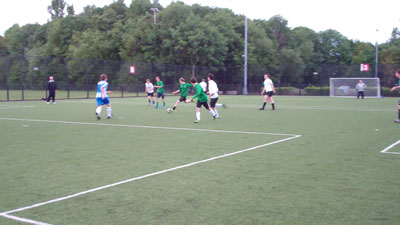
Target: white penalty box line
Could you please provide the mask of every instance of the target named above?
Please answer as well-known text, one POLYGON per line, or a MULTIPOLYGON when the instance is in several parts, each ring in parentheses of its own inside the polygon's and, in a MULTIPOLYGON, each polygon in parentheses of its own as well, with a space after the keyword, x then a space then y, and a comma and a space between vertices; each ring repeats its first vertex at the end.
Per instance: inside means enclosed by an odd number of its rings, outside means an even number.
POLYGON ((161 127, 155 126, 130 125, 97 123, 62 121, 29 119, 7 118, 0 118, 0 120, 33 122, 56 123, 66 124, 85 125, 102 126, 125 127, 139 128, 160 129, 206 132, 225 133, 240 134, 261 135, 282 136, 286 136, 287 138, 282 139, 270 142, 264 144, 225 154, 189 163, 175 167, 144 175, 136 177, 110 184, 91 189, 73 194, 51 200, 20 208, 0 213, 0 216, 21 222, 39 225, 49 225, 47 223, 14 216, 10 214, 27 210, 73 198, 90 193, 106 189, 127 183, 146 178, 171 172, 177 170, 194 166, 200 164, 224 158, 255 150, 261 148, 280 143, 301 137, 301 135, 293 134, 266 133, 262 132, 231 131, 227 130, 214 130, 190 128, 161 127))
POLYGON ((396 154, 400 155, 400 152, 388 152, 388 151, 397 145, 400 145, 400 140, 398 140, 398 141, 390 145, 381 151, 380 153, 392 154, 396 154))

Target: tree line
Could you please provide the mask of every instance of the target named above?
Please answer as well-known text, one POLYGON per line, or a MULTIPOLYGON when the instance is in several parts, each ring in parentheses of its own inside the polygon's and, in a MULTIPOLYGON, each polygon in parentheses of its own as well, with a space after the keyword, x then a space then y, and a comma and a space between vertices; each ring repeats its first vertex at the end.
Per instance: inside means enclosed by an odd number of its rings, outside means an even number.
MULTIPOLYGON (((39 64, 45 64, 46 72, 65 77, 77 84, 83 84, 92 78, 83 75, 89 69, 97 68, 100 61, 114 62, 116 66, 108 66, 116 83, 130 82, 125 64, 115 62, 131 62, 149 65, 178 65, 185 66, 184 74, 195 75, 199 68, 207 67, 209 71, 224 71, 230 82, 238 83, 242 82, 242 71, 244 48, 244 15, 237 15, 228 9, 205 7, 197 4, 187 5, 182 2, 173 2, 164 9, 157 0, 132 0, 129 4, 119 0, 103 7, 86 6, 81 14, 75 14, 74 7, 63 0, 52 0, 48 8, 51 19, 47 24, 29 24, 21 26, 16 24, 6 31, 4 37, 0 36, 0 55, 7 55, 7 62, 0 60, 0 66, 4 71, 5 64, 9 64, 7 83, 19 83, 23 78, 34 83, 44 70, 33 72, 32 68, 39 64), (21 55, 33 57, 25 59, 24 67, 16 63, 21 55), (154 22, 153 8, 159 9, 154 22), (32 56, 46 56, 46 59, 32 56)), ((350 40, 337 31, 330 29, 318 33, 306 27, 288 28, 288 21, 279 14, 267 20, 248 20, 248 46, 249 80, 258 82, 263 73, 269 72, 274 79, 282 83, 294 84, 317 85, 321 78, 316 78, 316 74, 328 76, 352 76, 359 73, 359 65, 363 63, 375 65, 375 48, 373 44, 354 40, 350 40)), ((380 69, 379 75, 390 87, 393 74, 400 62, 400 29, 394 28, 386 43, 379 44, 379 62, 383 65, 380 69)), ((143 72, 138 79, 144 78, 147 72, 143 72)), ((373 71, 370 72, 363 76, 373 76, 373 71)), ((6 79, 2 73, 0 79, 6 79)), ((169 76, 174 72, 170 72, 165 76, 169 76)))

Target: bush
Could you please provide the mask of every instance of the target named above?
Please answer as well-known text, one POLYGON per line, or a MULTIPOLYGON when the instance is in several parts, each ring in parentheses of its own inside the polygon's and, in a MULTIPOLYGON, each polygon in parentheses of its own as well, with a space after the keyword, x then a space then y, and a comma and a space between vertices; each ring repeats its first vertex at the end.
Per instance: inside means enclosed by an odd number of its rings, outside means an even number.
POLYGON ((400 97, 400 96, 399 90, 400 91, 398 88, 396 91, 392 92, 389 90, 392 88, 382 87, 381 90, 381 96, 390 97, 400 97))
POLYGON ((322 86, 322 90, 321 91, 321 87, 312 86, 304 88, 304 90, 303 94, 306 95, 327 96, 329 96, 329 92, 330 92, 329 86, 322 86))
POLYGON ((289 86, 290 87, 280 87, 276 88, 277 94, 280 95, 299 95, 299 90, 298 88, 289 86))

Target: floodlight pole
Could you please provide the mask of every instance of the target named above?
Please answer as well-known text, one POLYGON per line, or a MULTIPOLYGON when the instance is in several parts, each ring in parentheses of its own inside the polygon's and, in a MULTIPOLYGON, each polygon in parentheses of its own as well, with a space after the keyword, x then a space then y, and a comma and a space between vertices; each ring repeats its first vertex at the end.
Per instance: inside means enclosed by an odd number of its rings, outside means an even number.
MULTIPOLYGON (((375 45, 376 49, 376 53, 375 66, 375 78, 379 77, 378 76, 378 42, 377 40, 375 45)), ((378 29, 376 29, 376 30, 378 34, 378 29)))
POLYGON ((248 25, 247 18, 245 15, 245 30, 244 51, 244 82, 243 91, 243 95, 247 95, 248 94, 247 83, 247 71, 248 51, 247 47, 248 37, 247 32, 248 34, 248 25))
POLYGON ((154 24, 158 23, 157 22, 157 12, 160 10, 157 8, 152 8, 149 10, 153 11, 154 19, 154 24))

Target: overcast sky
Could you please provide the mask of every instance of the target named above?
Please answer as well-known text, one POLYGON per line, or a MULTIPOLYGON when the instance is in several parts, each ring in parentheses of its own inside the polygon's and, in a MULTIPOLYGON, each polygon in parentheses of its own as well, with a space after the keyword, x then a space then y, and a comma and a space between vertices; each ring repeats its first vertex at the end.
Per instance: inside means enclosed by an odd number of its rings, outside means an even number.
MULTIPOLYGON (((365 42, 378 43, 386 42, 389 38, 393 28, 400 28, 400 0, 336 0, 332 1, 324 0, 249 0, 242 1, 236 0, 182 0, 189 5, 196 3, 205 6, 225 8, 229 8, 237 14, 245 15, 252 19, 263 19, 267 20, 271 17, 278 14, 288 20, 288 26, 292 28, 300 26, 304 26, 312 29, 317 32, 332 29, 336 30, 348 38, 365 42)), ((51 0, 31 0, 19 1, 1 0, 0 15, 0 35, 4 36, 4 32, 14 24, 24 25, 30 23, 46 23, 50 16, 47 12, 47 6, 50 5, 51 0)), ((83 7, 89 5, 94 5, 102 7, 113 2, 113 0, 66 0, 67 3, 73 5, 76 13, 82 12, 83 7)), ((166 8, 173 0, 160 0, 159 2, 166 8)), ((128 7, 132 0, 125 0, 128 7)))

